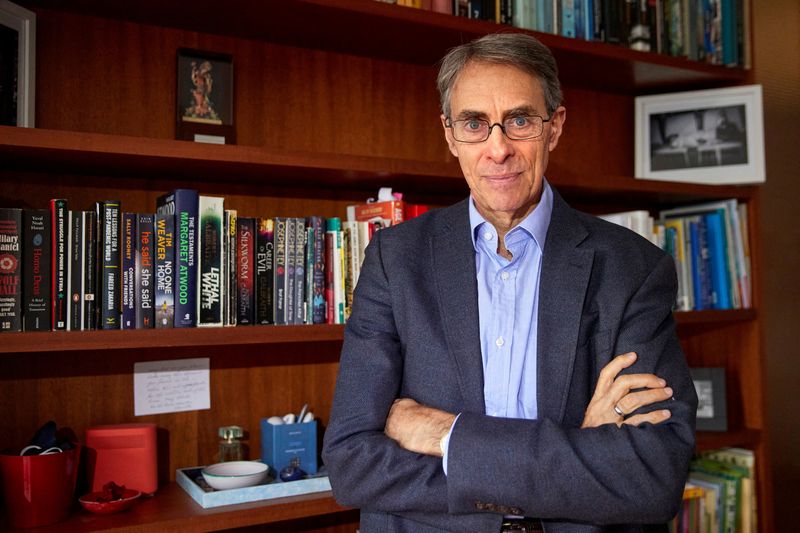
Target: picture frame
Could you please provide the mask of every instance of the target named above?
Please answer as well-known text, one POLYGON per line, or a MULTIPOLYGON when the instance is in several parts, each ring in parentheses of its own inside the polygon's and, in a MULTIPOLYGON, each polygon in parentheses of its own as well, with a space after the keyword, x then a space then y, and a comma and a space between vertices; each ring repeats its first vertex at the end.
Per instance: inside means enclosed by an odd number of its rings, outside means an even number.
POLYGON ((0 0, 0 125, 24 127, 35 127, 35 95, 36 19, 35 13, 6 0, 0 0))
POLYGON ((696 429, 700 431, 727 431, 727 414, 726 397, 725 368, 690 368, 690 372, 698 398, 698 405, 696 423, 696 429))
POLYGON ((176 129, 176 139, 219 144, 236 144, 234 119, 234 75, 232 55, 182 48, 177 50, 176 129))
POLYGON ((645 96, 635 98, 635 175, 637 179, 643 179, 720 185, 762 183, 766 178, 765 173, 762 92, 760 84, 727 88, 645 96))

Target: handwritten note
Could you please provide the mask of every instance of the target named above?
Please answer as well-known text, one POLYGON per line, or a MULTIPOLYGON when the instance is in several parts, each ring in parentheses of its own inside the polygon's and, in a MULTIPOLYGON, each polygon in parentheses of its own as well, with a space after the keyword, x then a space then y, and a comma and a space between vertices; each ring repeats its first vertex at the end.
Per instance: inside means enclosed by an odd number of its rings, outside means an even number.
POLYGON ((170 360, 134 363, 134 400, 135 416, 206 409, 210 409, 210 387, 209 358, 195 358, 191 359, 170 360))

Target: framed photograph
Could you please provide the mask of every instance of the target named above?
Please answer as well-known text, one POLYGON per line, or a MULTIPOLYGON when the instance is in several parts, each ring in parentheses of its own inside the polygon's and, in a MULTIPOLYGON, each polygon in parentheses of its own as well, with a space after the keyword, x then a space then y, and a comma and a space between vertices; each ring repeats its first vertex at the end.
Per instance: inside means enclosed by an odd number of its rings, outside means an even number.
POLYGON ((180 48, 177 55, 177 78, 176 107, 177 113, 176 138, 180 139, 221 144, 235 144, 234 113, 234 82, 232 56, 228 55, 180 48))
POLYGON ((0 0, 0 125, 27 127, 34 127, 35 111, 35 63, 36 19, 34 13, 6 0, 0 0))
POLYGON ((710 184, 736 184, 765 182, 764 144, 762 106, 762 92, 760 84, 728 88, 637 97, 635 105, 636 135, 636 162, 635 177, 643 179, 710 184))
POLYGON ((696 424, 696 429, 702 431, 727 431, 727 412, 726 405, 725 368, 691 368, 690 371, 698 398, 698 404, 696 424))

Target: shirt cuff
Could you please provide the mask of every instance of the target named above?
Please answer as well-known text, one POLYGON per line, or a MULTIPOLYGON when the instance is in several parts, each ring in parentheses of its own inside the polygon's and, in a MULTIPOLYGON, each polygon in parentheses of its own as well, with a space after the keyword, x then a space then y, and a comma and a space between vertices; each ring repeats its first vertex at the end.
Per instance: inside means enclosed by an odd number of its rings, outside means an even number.
POLYGON ((454 427, 460 416, 460 412, 456 417, 449 431, 443 438, 440 444, 443 453, 442 462, 443 471, 447 476, 447 467, 448 453, 450 437, 452 433, 454 427))

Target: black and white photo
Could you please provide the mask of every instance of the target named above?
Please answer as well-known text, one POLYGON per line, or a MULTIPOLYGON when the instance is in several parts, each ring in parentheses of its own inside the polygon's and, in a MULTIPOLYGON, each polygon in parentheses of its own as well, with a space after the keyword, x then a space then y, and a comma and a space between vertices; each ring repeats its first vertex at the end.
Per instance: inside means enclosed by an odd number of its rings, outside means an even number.
POLYGON ((0 0, 0 125, 10 126, 33 127, 35 112, 35 60, 36 20, 34 13, 6 0, 0 0))

